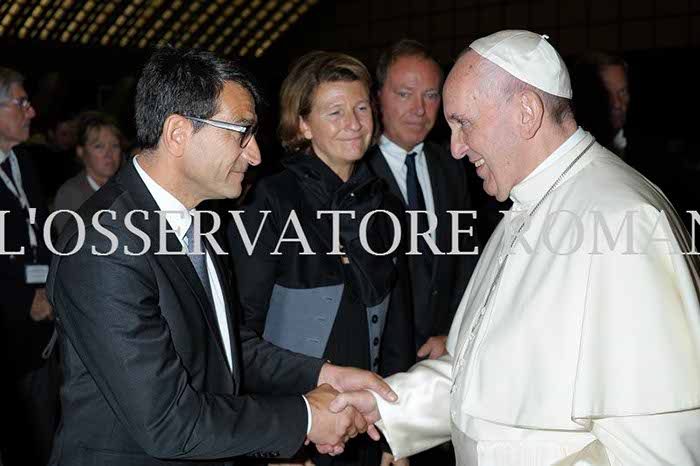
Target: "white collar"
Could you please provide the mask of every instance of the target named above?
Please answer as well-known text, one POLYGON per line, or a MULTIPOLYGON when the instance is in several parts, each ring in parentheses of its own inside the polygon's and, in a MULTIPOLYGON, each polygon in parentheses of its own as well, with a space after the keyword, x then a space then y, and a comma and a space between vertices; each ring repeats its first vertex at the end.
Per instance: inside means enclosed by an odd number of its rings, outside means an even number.
POLYGON ((403 149, 383 134, 380 138, 379 145, 380 150, 388 157, 395 159, 400 159, 401 164, 405 163, 405 158, 408 153, 415 152, 417 159, 423 156, 423 152, 424 142, 419 143, 409 151, 403 149))
POLYGON ((182 242, 191 224, 192 220, 191 212, 175 197, 169 192, 162 187, 154 180, 142 169, 137 161, 138 155, 133 158, 133 163, 139 175, 156 202, 161 211, 166 212, 165 216, 172 229, 176 232, 178 239, 182 242))
MULTIPOLYGON (((593 137, 582 129, 578 127, 578 130, 570 137, 522 181, 512 188, 510 195, 511 200, 517 205, 529 208, 530 204, 539 200, 551 186, 569 164, 593 141, 593 137)), ((567 176, 571 176, 574 172, 570 172, 567 176)))
POLYGON ((86 172, 85 175, 88 183, 93 190, 94 191, 96 191, 100 189, 100 187, 98 183, 86 172))
POLYGON ((7 152, 3 152, 5 151, 0 150, 0 163, 2 163, 8 158, 9 158, 12 153, 12 149, 11 149, 7 152))
POLYGON ((560 157, 567 153, 586 136, 586 132, 579 126, 578 129, 563 143, 527 176, 523 181, 533 177, 555 163, 560 157))

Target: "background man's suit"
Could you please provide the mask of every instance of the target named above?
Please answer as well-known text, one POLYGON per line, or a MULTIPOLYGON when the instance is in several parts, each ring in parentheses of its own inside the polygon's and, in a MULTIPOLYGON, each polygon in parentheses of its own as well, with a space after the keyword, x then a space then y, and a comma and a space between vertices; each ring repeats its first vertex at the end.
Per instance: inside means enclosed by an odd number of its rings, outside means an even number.
MULTIPOLYGON (((469 279, 477 262, 477 255, 458 256, 445 254, 432 257, 432 269, 426 275, 424 267, 418 267, 416 261, 422 259, 417 256, 408 256, 413 285, 411 294, 413 299, 412 315, 409 319, 413 326, 402 325, 398 318, 403 311, 396 306, 405 306, 404 302, 393 300, 385 335, 385 353, 400 351, 402 355, 384 359, 399 361, 400 367, 383 366, 383 374, 387 375, 405 370, 416 362, 416 352, 429 336, 446 335, 469 279), (405 341, 412 341, 414 346, 405 345, 405 341)), ((450 210, 468 210, 472 208, 467 187, 465 170, 462 163, 452 158, 448 152, 437 144, 425 142, 423 150, 427 161, 438 224, 434 239, 439 249, 445 253, 451 250, 452 232, 450 210)), ((369 164, 375 174, 386 181, 391 192, 399 198, 406 201, 379 146, 374 146, 367 155, 369 164)), ((460 237, 460 251, 472 251, 477 244, 476 238, 463 233, 460 237)), ((476 224, 469 216, 462 216, 463 229, 476 224)))
MULTIPOLYGON (((49 298, 56 311, 66 377, 62 398, 64 415, 54 447, 52 464, 139 465, 181 464, 182 460, 225 458, 246 454, 262 457, 291 456, 300 448, 307 430, 307 412, 304 400, 298 395, 314 388, 323 362, 274 347, 239 325, 236 301, 228 300, 229 329, 234 369, 229 371, 214 310, 189 258, 184 255, 154 255, 158 247, 158 207, 132 163, 128 164, 80 208, 80 214, 86 223, 98 209, 115 210, 116 221, 103 214, 102 224, 120 240, 116 253, 101 258, 90 253, 93 244, 99 253, 109 249, 111 241, 88 226, 85 245, 74 255, 54 258, 49 276, 49 298), (134 225, 148 235, 153 243, 150 251, 140 257, 123 254, 125 244, 134 253, 142 250, 144 242, 124 227, 124 216, 135 208, 149 211, 149 221, 137 213, 132 217, 134 225), (245 392, 268 395, 241 395, 245 392)), ((77 241, 75 221, 68 223, 57 245, 60 251, 72 250, 77 241)), ((224 270, 218 257, 210 251, 225 297, 229 291, 224 270)), ((168 235, 167 250, 179 251, 183 248, 173 233, 168 235)))
MULTIPOLYGON (((0 211, 7 211, 2 226, 4 233, 4 251, 18 251, 24 246, 24 255, 0 255, 0 361, 2 365, 3 377, 0 386, 0 445, 6 465, 20 464, 27 465, 45 463, 49 455, 57 416, 58 402, 58 389, 53 362, 42 359, 42 352, 53 334, 53 323, 49 321, 36 322, 31 319, 30 312, 36 289, 45 285, 26 285, 25 266, 34 262, 26 220, 26 213, 15 194, 6 187, 4 183, 0 183, 0 211)), ((21 147, 14 148, 22 179, 22 186, 31 207, 36 209, 37 263, 48 264, 50 259, 49 252, 44 243, 42 233, 47 214, 47 210, 29 153, 21 147)), ((11 170, 5 170, 8 177, 12 180, 11 170)))

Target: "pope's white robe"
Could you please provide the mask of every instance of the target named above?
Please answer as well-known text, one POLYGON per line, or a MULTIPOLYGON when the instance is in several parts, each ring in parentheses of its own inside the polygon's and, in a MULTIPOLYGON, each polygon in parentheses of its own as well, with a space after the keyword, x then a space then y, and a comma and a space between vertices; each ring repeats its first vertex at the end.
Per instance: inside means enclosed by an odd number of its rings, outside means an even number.
POLYGON ((688 235, 676 213, 656 187, 580 129, 511 192, 514 205, 489 240, 462 300, 448 339, 448 354, 439 360, 420 362, 408 372, 387 378, 400 400, 393 405, 377 397, 382 418, 380 425, 396 457, 406 457, 452 439, 461 465, 543 466, 700 464, 700 311, 696 257, 678 253, 691 251, 688 235), (489 287, 519 225, 571 162, 591 145, 535 213, 512 250, 493 295, 479 320, 489 287))

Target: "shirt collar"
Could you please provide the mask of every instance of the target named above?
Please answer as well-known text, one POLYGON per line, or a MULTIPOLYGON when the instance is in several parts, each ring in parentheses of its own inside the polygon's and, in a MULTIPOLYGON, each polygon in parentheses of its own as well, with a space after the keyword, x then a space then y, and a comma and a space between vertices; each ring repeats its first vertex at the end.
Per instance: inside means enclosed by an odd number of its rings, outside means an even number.
POLYGON ((95 180, 86 173, 85 174, 86 178, 89 185, 93 190, 94 191, 96 191, 100 189, 100 187, 95 180))
POLYGON ((388 157, 395 160, 400 161, 401 165, 405 163, 405 158, 408 153, 415 152, 416 154, 416 159, 422 158, 423 154, 424 142, 419 143, 408 152, 396 144, 383 134, 380 139, 379 144, 380 150, 388 157))
POLYGON ((538 201, 554 183, 566 168, 585 148, 592 138, 586 131, 579 127, 572 135, 539 165, 522 181, 512 188, 510 195, 511 200, 522 208, 529 208, 529 204, 538 201))
POLYGON ((2 163, 9 157, 12 152, 11 148, 10 151, 6 152, 0 150, 0 163, 2 163))
POLYGON ((140 166, 137 160, 139 156, 138 155, 133 158, 133 163, 139 175, 142 179, 155 201, 161 211, 166 212, 165 216, 170 226, 176 233, 178 239, 182 242, 192 222, 191 212, 175 197, 169 192, 162 187, 145 172, 140 166))

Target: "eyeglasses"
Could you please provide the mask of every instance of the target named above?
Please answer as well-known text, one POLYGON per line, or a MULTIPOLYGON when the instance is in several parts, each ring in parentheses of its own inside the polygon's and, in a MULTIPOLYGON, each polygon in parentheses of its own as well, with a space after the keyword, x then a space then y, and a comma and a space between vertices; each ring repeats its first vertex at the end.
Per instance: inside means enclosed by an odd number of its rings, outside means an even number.
POLYGON ((255 134, 258 126, 257 124, 245 126, 216 120, 211 120, 188 116, 185 116, 185 118, 219 128, 241 133, 241 138, 239 142, 242 149, 246 147, 255 134))
POLYGON ((23 109, 27 109, 31 106, 31 102, 29 101, 28 97, 23 97, 19 98, 9 99, 7 101, 3 102, 2 101, 2 105, 10 103, 12 103, 23 109))

